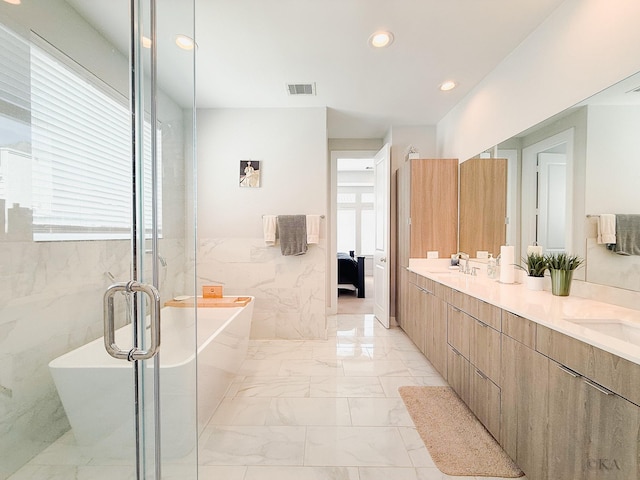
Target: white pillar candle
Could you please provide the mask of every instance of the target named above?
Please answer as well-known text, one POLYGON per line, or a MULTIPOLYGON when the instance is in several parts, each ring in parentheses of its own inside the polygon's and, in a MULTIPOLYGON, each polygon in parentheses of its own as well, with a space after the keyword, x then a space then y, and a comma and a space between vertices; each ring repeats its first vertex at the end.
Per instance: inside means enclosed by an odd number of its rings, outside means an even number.
POLYGON ((501 259, 500 262, 500 283, 510 284, 514 283, 514 279, 515 275, 514 266, 515 255, 514 246, 501 246, 500 255, 501 259))

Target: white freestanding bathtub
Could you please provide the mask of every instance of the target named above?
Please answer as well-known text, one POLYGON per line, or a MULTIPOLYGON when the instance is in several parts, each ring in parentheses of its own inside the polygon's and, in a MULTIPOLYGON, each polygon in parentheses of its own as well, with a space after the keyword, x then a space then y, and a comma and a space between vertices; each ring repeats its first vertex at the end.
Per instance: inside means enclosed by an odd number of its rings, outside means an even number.
MULTIPOLYGON (((254 302, 253 298, 243 307, 198 308, 197 351, 196 357, 194 308, 166 307, 161 309, 160 382, 161 434, 163 455, 170 457, 184 456, 194 448, 197 437, 213 414, 246 355, 254 302)), ((130 456, 134 446, 133 423, 134 409, 133 366, 128 361, 113 359, 105 350, 102 337, 50 361, 49 368, 78 445, 101 457, 117 457, 130 456)), ((151 418, 153 414, 152 360, 148 360, 145 371, 146 398, 138 400, 144 402, 146 414, 151 418)), ((123 348, 131 344, 131 325, 116 330, 116 343, 123 348)))

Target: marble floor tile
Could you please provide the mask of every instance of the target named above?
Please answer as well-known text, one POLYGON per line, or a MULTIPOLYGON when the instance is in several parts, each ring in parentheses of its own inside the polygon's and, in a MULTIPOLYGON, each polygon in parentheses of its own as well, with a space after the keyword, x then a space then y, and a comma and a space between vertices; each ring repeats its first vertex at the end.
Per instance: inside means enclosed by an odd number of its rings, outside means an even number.
POLYGON ((307 433, 304 459, 305 465, 320 466, 412 466, 410 458, 405 449, 398 430, 394 427, 307 427, 307 433))
POLYGON ((209 423, 211 425, 229 425, 256 426, 265 425, 266 420, 270 407, 271 401, 271 397, 237 397, 233 398, 227 397, 220 404, 216 410, 209 423))
POLYGON ((315 467, 311 466, 297 467, 261 466, 249 466, 244 480, 359 480, 357 467, 337 467, 333 466, 327 467, 315 467))
POLYGON ((287 396, 288 397, 308 397, 310 388, 309 377, 282 377, 277 376, 273 377, 246 377, 237 386, 237 390, 235 396, 239 397, 244 396, 271 397, 287 396))
POLYGON ((344 374, 342 363, 342 360, 330 359, 323 360, 317 359, 301 359, 294 362, 283 362, 278 372, 278 376, 343 376, 344 374))
POLYGON ((413 423, 401 398, 349 398, 348 400, 351 413, 352 424, 355 426, 407 426, 412 427, 413 423))
POLYGON ((412 425, 407 427, 399 426, 398 428, 408 454, 414 467, 436 467, 424 443, 417 430, 414 426, 412 421, 412 425))
MULTIPOLYGON (((200 438, 198 476, 203 480, 501 480, 485 478, 447 476, 437 469, 399 397, 398 388, 404 385, 447 385, 443 379, 400 328, 384 329, 372 315, 337 315, 328 318, 329 339, 323 340, 251 340, 246 360, 200 438)), ((122 461, 97 458, 77 448, 72 432, 68 432, 8 480, 72 480, 135 479, 134 470, 122 461)), ((171 480, 194 480, 194 455, 163 463, 163 478, 171 480)))
POLYGON ((379 377, 379 379, 386 397, 399 397, 400 395, 397 389, 401 386, 445 386, 448 384, 439 376, 423 377, 405 376, 407 377, 393 376, 379 377))
POLYGON ((385 393, 378 378, 373 376, 367 377, 311 377, 310 384, 310 397, 384 397, 385 393))
POLYGON ((357 359, 370 359, 371 355, 369 349, 354 345, 337 344, 332 346, 321 346, 313 347, 312 358, 319 360, 334 360, 357 359))
MULTIPOLYGON (((111 480, 115 478, 125 480, 136 480, 135 470, 131 467, 113 466, 62 466, 58 465, 36 466, 28 465, 13 475, 9 477, 9 480, 105 480, 111 480)), ((188 477, 183 480, 190 480, 188 477)))
POLYGON ((305 447, 305 427, 279 426, 251 427, 231 426, 208 427, 201 439, 199 451, 199 461, 201 465, 235 465, 239 466, 258 465, 303 465, 303 458, 305 447))
POLYGON ((292 341, 263 341, 259 343, 254 343, 250 348, 247 358, 257 360, 280 360, 303 359, 311 358, 311 351, 305 341, 292 341))
POLYGON ((356 360, 343 360, 343 366, 344 372, 346 376, 373 376, 377 377, 392 376, 409 376, 411 375, 406 365, 400 360, 380 360, 374 359, 370 361, 356 360))
POLYGON ((404 359, 403 361, 412 376, 417 376, 421 377, 428 376, 440 376, 440 375, 433 365, 425 358, 423 359, 416 359, 412 360, 404 359))
POLYGON ((359 475, 359 480, 418 480, 416 469, 405 467, 358 467, 359 475))
POLYGON ((245 376, 277 376, 283 363, 281 360, 267 359, 246 359, 241 365, 238 374, 245 376))
POLYGON ((243 480, 246 478, 247 466, 206 466, 202 465, 198 467, 198 480, 243 480))
POLYGON ((266 420, 266 425, 351 425, 351 415, 348 400, 345 398, 272 398, 271 405, 266 420))

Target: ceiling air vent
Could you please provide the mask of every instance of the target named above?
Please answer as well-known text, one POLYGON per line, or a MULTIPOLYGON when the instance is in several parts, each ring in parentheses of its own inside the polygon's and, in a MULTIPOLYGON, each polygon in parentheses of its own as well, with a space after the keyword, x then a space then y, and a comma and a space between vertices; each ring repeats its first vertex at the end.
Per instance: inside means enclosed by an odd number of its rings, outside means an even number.
POLYGON ((315 95, 315 83, 307 83, 305 84, 300 83, 296 84, 287 84, 287 90, 290 95, 315 95))

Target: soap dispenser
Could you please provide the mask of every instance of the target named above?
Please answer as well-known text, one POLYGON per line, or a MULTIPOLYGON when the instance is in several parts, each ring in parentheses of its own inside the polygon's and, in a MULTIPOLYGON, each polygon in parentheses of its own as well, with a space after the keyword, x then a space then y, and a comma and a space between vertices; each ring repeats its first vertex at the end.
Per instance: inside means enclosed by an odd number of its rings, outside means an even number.
POLYGON ((487 274, 490 279, 495 279, 497 276, 497 262, 495 258, 494 259, 491 253, 489 253, 488 256, 487 274))

